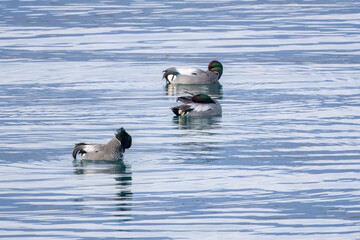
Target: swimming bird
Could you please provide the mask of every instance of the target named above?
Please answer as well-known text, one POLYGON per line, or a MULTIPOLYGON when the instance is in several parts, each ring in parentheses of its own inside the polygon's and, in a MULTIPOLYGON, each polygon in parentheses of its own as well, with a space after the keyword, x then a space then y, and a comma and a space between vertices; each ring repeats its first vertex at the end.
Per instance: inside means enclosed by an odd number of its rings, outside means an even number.
POLYGON ((112 161, 121 160, 126 149, 131 147, 132 141, 132 137, 126 132, 124 128, 119 128, 116 133, 114 137, 106 144, 90 144, 81 142, 76 144, 75 145, 72 151, 72 155, 75 160, 78 153, 82 159, 89 160, 97 160, 101 161, 104 160, 108 160, 112 161))
POLYGON ((218 82, 218 81, 222 75, 223 71, 223 65, 218 61, 214 60, 209 63, 207 72, 200 69, 184 67, 183 68, 173 67, 167 69, 163 71, 164 73, 162 77, 166 79, 167 83, 176 84, 208 84, 218 82))
POLYGON ((190 92, 187 92, 192 96, 188 96, 180 97, 176 100, 184 103, 184 104, 177 106, 171 108, 171 109, 175 115, 180 116, 186 116, 184 115, 193 116, 213 116, 220 115, 222 114, 222 110, 221 106, 218 101, 215 100, 206 94, 202 93, 196 95, 190 92))

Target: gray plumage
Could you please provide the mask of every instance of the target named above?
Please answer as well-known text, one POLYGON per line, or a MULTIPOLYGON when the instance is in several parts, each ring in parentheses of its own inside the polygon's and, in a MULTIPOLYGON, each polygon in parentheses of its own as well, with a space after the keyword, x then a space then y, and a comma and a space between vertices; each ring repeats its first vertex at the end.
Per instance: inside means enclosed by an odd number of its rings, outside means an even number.
POLYGON ((78 153, 82 159, 91 160, 100 160, 98 161, 107 160, 114 161, 123 159, 123 155, 126 148, 130 148, 132 143, 132 139, 130 135, 126 132, 124 128, 120 128, 112 139, 108 143, 104 144, 96 144, 80 143, 76 143, 72 151, 72 155, 75 160, 78 153))

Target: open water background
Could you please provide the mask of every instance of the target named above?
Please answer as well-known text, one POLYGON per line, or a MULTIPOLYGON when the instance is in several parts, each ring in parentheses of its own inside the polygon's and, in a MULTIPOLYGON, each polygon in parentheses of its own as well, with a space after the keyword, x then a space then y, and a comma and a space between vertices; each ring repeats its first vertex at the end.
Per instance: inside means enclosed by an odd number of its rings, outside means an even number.
POLYGON ((0 238, 9 239, 300 239, 360 239, 360 33, 360 2, 344 0, 243 1, 221 0, 214 2, 197 0, 191 1, 134 0, 130 1, 96 0, 89 1, 31 0, 1 0, 0 8, 0 238), (208 92, 223 105, 223 117, 176 120, 169 109, 185 89, 166 85, 161 71, 172 66, 189 66, 205 69, 212 59, 220 60, 224 66, 220 89, 187 89, 208 92), (73 161, 71 151, 74 143, 82 141, 106 143, 118 127, 124 127, 133 136, 133 147, 128 149, 123 163, 97 163, 73 161))

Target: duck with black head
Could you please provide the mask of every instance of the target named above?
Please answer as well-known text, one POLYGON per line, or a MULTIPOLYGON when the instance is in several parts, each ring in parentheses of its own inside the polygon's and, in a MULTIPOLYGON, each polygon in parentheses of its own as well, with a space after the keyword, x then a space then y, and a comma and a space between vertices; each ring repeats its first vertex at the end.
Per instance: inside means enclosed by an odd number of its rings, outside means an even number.
POLYGON ((126 132, 124 128, 120 128, 116 132, 114 137, 106 144, 99 144, 83 143, 83 142, 75 144, 75 145, 72 151, 72 155, 75 160, 77 155, 78 153, 83 160, 90 160, 107 161, 105 160, 113 161, 122 160, 125 149, 130 148, 132 144, 132 137, 126 132))

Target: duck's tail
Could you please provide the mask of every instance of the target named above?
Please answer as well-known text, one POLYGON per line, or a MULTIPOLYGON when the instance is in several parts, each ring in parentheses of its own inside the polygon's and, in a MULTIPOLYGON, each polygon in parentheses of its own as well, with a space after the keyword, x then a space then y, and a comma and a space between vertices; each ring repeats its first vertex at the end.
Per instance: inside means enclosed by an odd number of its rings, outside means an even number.
POLYGON ((183 116, 187 114, 187 113, 192 111, 193 110, 195 109, 193 108, 189 105, 179 105, 181 106, 172 107, 171 109, 176 116, 183 116))
POLYGON ((177 76, 179 73, 176 69, 175 67, 170 67, 172 68, 169 68, 163 71, 164 72, 163 77, 164 78, 166 79, 167 83, 170 83, 175 80, 177 76))
POLYGON ((75 145, 72 151, 72 155, 75 160, 77 155, 77 154, 86 153, 86 151, 84 149, 86 145, 86 143, 79 143, 75 144, 75 145))

